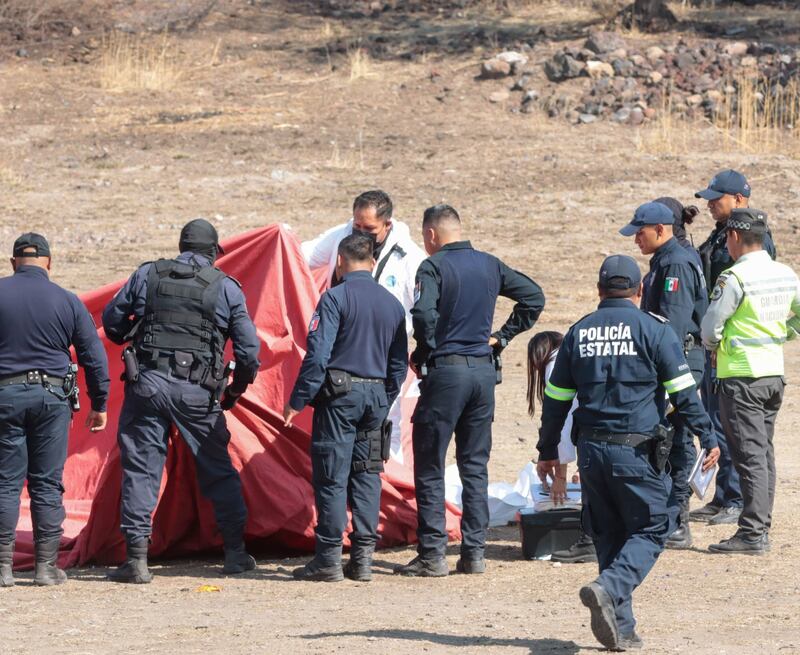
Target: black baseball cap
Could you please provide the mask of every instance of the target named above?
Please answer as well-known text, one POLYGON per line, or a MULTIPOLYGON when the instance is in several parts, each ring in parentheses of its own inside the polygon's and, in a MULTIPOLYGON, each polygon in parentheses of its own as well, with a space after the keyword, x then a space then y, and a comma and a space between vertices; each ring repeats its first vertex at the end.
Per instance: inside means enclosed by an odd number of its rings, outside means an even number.
POLYGON ((629 256, 617 254, 607 257, 604 261, 599 272, 599 287, 606 289, 626 290, 636 288, 641 284, 641 272, 635 260, 629 256))
POLYGON ((729 169, 716 174, 709 183, 707 188, 694 194, 696 198, 702 198, 708 200, 715 200, 727 194, 732 195, 740 194, 745 197, 750 197, 751 192, 751 188, 744 175, 734 170, 729 169))
POLYGON ((187 223, 182 229, 180 234, 179 245, 181 252, 192 250, 193 246, 207 247, 212 245, 217 247, 219 253, 224 254, 224 250, 219 244, 219 239, 217 231, 213 225, 205 219, 197 218, 187 223))
POLYGON ((675 217, 671 209, 664 204, 657 202, 648 202, 638 207, 635 212, 634 216, 630 223, 619 230, 619 233, 624 236, 633 236, 645 225, 671 225, 675 223, 675 217))
POLYGON ((50 257, 51 254, 49 245, 45 237, 39 234, 30 232, 22 235, 15 240, 13 247, 13 257, 50 257), (35 251, 31 252, 32 248, 35 251))
POLYGON ((742 231, 748 231, 757 234, 765 234, 767 231, 767 213, 760 210, 749 208, 737 208, 732 210, 731 214, 726 224, 727 229, 742 231))

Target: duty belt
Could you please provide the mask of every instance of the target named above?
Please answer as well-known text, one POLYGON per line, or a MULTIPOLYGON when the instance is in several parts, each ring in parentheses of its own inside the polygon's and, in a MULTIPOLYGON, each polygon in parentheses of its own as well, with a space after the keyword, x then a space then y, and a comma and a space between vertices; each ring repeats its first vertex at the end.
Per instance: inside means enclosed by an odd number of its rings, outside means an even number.
POLYGON ((4 376, 0 376, 0 387, 18 384, 41 384, 48 382, 54 385, 59 386, 63 385, 64 381, 62 377, 51 376, 37 370, 4 376))
POLYGON ((583 428, 580 428, 578 433, 579 437, 589 440, 636 447, 640 446, 652 440, 654 436, 641 433, 615 433, 605 432, 583 428))
POLYGON ((471 356, 473 355, 458 355, 454 354, 434 357, 430 360, 428 365, 435 368, 440 366, 455 365, 469 366, 480 363, 487 363, 491 364, 493 361, 491 355, 471 356))
POLYGON ((365 378, 353 376, 351 374, 351 381, 359 383, 366 383, 385 384, 385 379, 373 378, 365 378))

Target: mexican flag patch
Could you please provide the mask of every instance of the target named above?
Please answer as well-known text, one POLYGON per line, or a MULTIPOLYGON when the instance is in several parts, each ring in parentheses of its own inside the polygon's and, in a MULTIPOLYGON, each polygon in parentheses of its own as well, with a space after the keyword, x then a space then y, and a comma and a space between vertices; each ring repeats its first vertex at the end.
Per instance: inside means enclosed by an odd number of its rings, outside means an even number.
POLYGON ((673 277, 666 277, 665 280, 664 291, 669 292, 674 292, 678 290, 679 286, 679 278, 673 277))

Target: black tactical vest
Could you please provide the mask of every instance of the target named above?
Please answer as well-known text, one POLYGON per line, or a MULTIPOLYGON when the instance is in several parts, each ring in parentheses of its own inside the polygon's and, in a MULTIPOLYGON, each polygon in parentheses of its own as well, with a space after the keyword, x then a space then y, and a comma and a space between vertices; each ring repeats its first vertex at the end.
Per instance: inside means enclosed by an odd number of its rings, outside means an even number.
POLYGON ((202 267, 173 260, 162 259, 153 263, 149 271, 144 319, 135 339, 137 353, 143 365, 168 371, 190 380, 203 383, 221 377, 225 337, 215 322, 215 309, 224 273, 212 266, 202 267))

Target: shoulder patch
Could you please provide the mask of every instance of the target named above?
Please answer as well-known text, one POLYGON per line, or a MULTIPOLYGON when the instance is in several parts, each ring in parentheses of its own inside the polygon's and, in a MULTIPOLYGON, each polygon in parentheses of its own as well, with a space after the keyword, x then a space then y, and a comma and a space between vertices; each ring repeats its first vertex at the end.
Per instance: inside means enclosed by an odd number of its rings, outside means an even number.
POLYGON ((680 282, 678 277, 666 277, 664 283, 664 292, 675 292, 679 290, 680 282))
POLYGON ((318 329, 320 321, 320 316, 318 312, 314 312, 311 319, 308 330, 309 333, 315 332, 318 329))
POLYGON ((669 323, 669 320, 665 317, 656 313, 652 312, 646 312, 647 314, 658 321, 662 323, 667 324, 669 323))
POLYGON ((421 294, 421 285, 422 287, 421 281, 417 281, 414 288, 414 292, 413 297, 414 303, 417 303, 419 301, 421 294))

